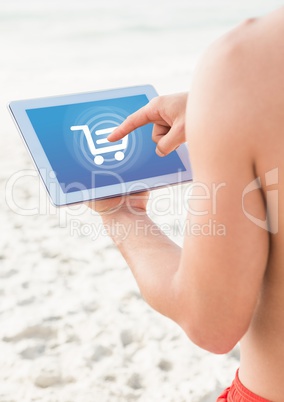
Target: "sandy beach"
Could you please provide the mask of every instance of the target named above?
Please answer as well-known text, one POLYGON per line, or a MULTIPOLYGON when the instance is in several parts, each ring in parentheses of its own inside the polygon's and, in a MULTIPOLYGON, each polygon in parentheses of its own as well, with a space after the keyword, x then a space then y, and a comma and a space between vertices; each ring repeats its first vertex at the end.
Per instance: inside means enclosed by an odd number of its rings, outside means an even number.
MULTIPOLYGON (((175 323, 153 311, 144 301, 128 267, 104 231, 99 217, 82 205, 59 209, 52 206, 36 173, 32 162, 6 108, 7 102, 17 99, 87 91, 151 83, 161 94, 189 90, 194 69, 201 54, 212 41, 244 18, 256 13, 268 11, 280 5, 279 1, 247 3, 243 0, 232 6, 223 1, 178 1, 161 3, 147 0, 135 8, 130 0, 104 2, 83 0, 79 3, 72 1, 29 1, 12 0, 6 3, 0 0, 0 47, 1 51, 0 76, 1 99, 0 174, 0 214, 1 230, 0 263, 0 402, 213 402, 221 391, 231 383, 239 364, 239 346, 227 355, 213 355, 196 347, 175 323)), ((174 188, 160 205, 160 213, 149 212, 154 221, 167 228, 168 235, 181 246, 183 240, 178 225, 186 218, 181 196, 189 183, 180 188, 174 188), (162 213, 170 206, 169 213, 162 213)), ((151 196, 153 201, 167 190, 155 190, 151 196)))

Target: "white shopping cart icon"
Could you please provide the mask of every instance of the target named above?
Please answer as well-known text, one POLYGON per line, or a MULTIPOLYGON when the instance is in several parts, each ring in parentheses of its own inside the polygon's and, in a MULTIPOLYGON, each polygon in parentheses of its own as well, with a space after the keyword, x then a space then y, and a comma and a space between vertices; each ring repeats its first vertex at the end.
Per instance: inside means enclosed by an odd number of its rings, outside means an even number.
POLYGON ((128 138, 127 136, 122 139, 121 143, 117 144, 109 142, 106 137, 102 138, 103 135, 107 135, 116 129, 116 126, 103 129, 95 130, 95 137, 100 137, 94 141, 91 134, 89 127, 86 125, 79 125, 77 126, 72 126, 69 128, 73 131, 83 131, 87 141, 88 146, 90 151, 94 157, 95 164, 100 165, 104 162, 104 158, 102 154, 113 152, 115 152, 114 156, 117 161, 123 160, 125 156, 123 150, 127 149, 128 142, 128 138), (102 147, 96 147, 102 144, 106 144, 107 145, 102 147), (107 144, 112 144, 108 146, 107 144))

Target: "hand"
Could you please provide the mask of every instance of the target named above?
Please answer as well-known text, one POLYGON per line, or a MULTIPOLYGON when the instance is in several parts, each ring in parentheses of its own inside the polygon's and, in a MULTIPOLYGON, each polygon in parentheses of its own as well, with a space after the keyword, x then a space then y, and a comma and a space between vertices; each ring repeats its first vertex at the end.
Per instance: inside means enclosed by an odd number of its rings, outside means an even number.
POLYGON ((181 144, 185 142, 185 121, 186 107, 188 95, 186 92, 172 95, 162 96, 154 98, 146 105, 134 113, 127 117, 125 121, 106 138, 112 142, 119 140, 137 128, 150 123, 154 123, 152 138, 155 143, 157 143, 156 152, 159 156, 165 156, 177 148, 181 144))
POLYGON ((137 193, 133 193, 129 195, 124 195, 116 197, 109 198, 101 200, 93 200, 86 203, 88 207, 96 211, 102 216, 110 216, 122 210, 130 212, 130 213, 139 215, 141 214, 145 214, 146 212, 147 203, 149 198, 149 191, 144 191, 137 193))

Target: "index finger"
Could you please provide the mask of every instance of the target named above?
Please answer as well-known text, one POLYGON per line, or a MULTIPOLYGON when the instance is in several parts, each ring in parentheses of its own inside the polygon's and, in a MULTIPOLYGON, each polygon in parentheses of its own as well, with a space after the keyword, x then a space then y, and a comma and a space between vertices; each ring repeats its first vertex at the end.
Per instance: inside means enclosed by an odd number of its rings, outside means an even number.
POLYGON ((121 139, 139 127, 140 127, 149 123, 153 122, 153 117, 152 119, 149 113, 149 111, 148 104, 141 108, 137 111, 127 117, 121 124, 121 125, 116 128, 107 138, 108 141, 112 142, 117 141, 121 139))

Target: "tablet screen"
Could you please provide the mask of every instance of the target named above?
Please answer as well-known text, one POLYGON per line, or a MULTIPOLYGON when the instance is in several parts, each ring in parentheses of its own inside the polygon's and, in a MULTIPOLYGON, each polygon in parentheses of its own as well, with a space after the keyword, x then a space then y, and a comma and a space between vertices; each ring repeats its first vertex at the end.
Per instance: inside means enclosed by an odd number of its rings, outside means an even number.
POLYGON ((152 125, 150 124, 136 130, 121 140, 114 143, 108 142, 106 138, 126 117, 148 103, 147 96, 142 94, 128 97, 100 100, 73 104, 27 109, 26 112, 36 134, 64 193, 69 193, 84 189, 96 188, 125 182, 140 181, 144 179, 185 171, 185 167, 176 151, 165 157, 158 157, 155 152, 156 145, 152 140, 152 125))

